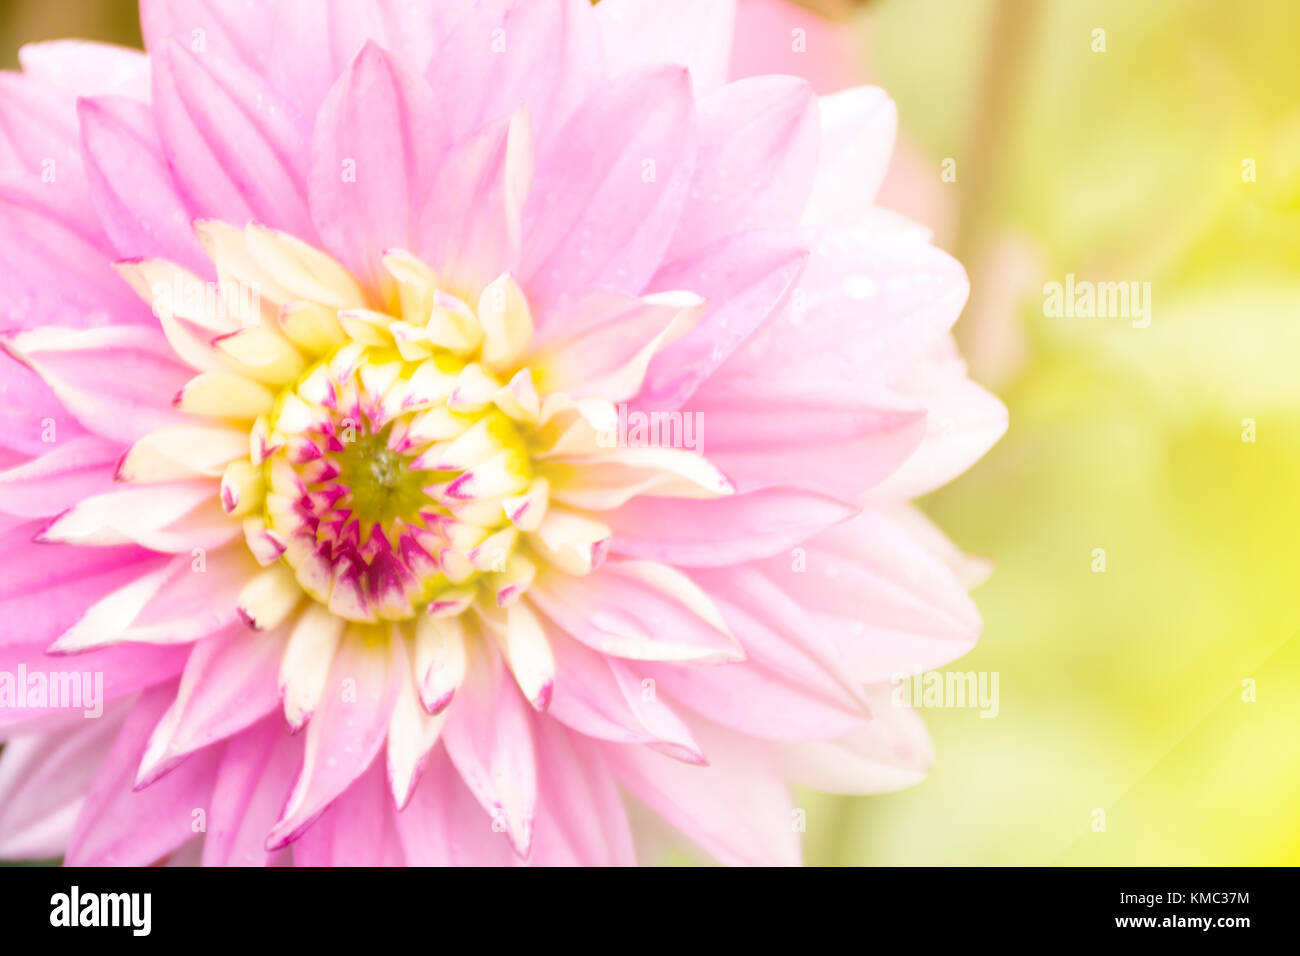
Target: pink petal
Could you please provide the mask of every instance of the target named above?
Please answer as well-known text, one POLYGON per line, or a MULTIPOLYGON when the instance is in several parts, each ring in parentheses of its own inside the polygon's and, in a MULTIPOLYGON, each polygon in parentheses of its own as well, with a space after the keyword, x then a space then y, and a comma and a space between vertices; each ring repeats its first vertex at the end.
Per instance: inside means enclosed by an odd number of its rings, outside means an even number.
POLYGON ((272 23, 267 29, 273 49, 292 49, 295 55, 272 56, 266 71, 272 83, 305 117, 315 117, 332 86, 368 41, 379 45, 413 72, 422 74, 450 25, 460 16, 468 4, 413 2, 409 0, 280 0, 268 12, 272 23))
POLYGON ((601 288, 565 294, 547 309, 535 315, 535 332, 532 344, 536 351, 568 348, 573 351, 572 359, 577 363, 579 345, 590 336, 594 345, 607 341, 609 351, 617 351, 624 361, 647 344, 670 323, 679 306, 672 301, 657 300, 601 288))
POLYGON ((585 736, 622 743, 644 743, 670 756, 693 763, 705 763, 705 758, 683 721, 655 691, 653 683, 639 673, 635 665, 606 657, 562 634, 552 633, 550 637, 556 660, 558 677, 547 715, 585 736))
POLYGON ((303 738, 291 735, 277 715, 272 715, 251 728, 229 739, 216 772, 217 780, 212 797, 202 861, 204 866, 265 866, 277 861, 284 851, 268 852, 265 847, 266 837, 276 819, 302 760, 303 738))
POLYGON ((797 783, 833 793, 868 794, 890 792, 911 786, 923 780, 933 762, 933 749, 923 722, 916 712, 893 699, 895 689, 890 683, 867 689, 872 718, 865 726, 837 739, 778 745, 777 753, 785 772, 797 783))
POLYGON ((272 50, 269 21, 274 10, 260 5, 228 0, 140 0, 140 19, 145 48, 155 56, 172 40, 188 47, 196 53, 216 55, 233 63, 240 63, 257 72, 264 72, 272 50))
POLYGON ((96 776, 100 762, 129 711, 119 704, 94 721, 79 721, 52 733, 9 739, 0 755, 0 857, 8 860, 45 859, 63 855, 85 795, 96 776))
POLYGON ((322 700, 308 725, 303 762, 293 789, 266 841, 267 849, 278 849, 298 838, 319 814, 366 770, 383 744, 402 675, 392 647, 367 645, 359 635, 351 632, 340 642, 322 700))
POLYGON ((150 52, 154 60, 153 100, 162 147, 191 215, 198 218, 215 218, 242 225, 252 218, 311 242, 314 237, 304 189, 306 148, 303 125, 291 114, 286 104, 256 75, 213 53, 198 55, 173 40, 150 52))
POLYGON ((409 805, 396 816, 396 826, 408 864, 414 866, 506 866, 517 860, 506 833, 494 826, 494 820, 485 816, 479 804, 464 783, 442 746, 437 746, 432 753, 427 767, 409 805))
POLYGON ((112 249, 102 231, 89 196, 30 181, 0 184, 0 274, 3 278, 4 303, 0 308, 0 330, 59 325, 79 328, 109 324, 146 323, 154 321, 147 307, 122 283, 111 268, 112 249), (76 205, 73 212, 60 208, 52 201, 58 198, 69 199, 76 205))
POLYGON ((874 500, 906 500, 927 494, 961 474, 982 457, 1005 432, 1008 426, 1008 411, 1000 400, 967 378, 966 365, 956 353, 955 345, 949 340, 944 343, 935 357, 918 365, 900 386, 900 391, 927 409, 926 433, 918 448, 896 472, 871 491, 874 500))
POLYGON ((925 430, 925 412, 885 393, 873 400, 843 396, 824 400, 774 396, 762 392, 749 396, 722 397, 700 392, 691 401, 708 426, 705 444, 710 462, 727 474, 741 491, 785 484, 814 489, 850 502, 894 473, 917 450, 925 430))
POLYGON ((24 74, 76 96, 120 95, 147 102, 149 94, 149 58, 139 50, 112 44, 78 40, 55 40, 26 44, 19 49, 18 55, 24 74))
POLYGON ((389 797, 382 765, 378 761, 360 777, 293 843, 294 866, 402 866, 405 860, 394 819, 396 812, 389 797))
POLYGON ((41 375, 61 401, 85 427, 105 437, 129 444, 153 429, 184 423, 184 417, 169 405, 171 397, 194 373, 177 359, 161 332, 143 327, 111 327, 82 330, 48 327, 10 335, 0 340, 0 347, 41 375))
POLYGON ((692 293, 662 293, 640 298, 604 289, 562 298, 539 324, 536 346, 546 391, 563 391, 573 397, 593 396, 615 402, 633 397, 640 386, 648 360, 644 353, 657 341, 674 339, 692 326, 703 312, 704 302, 692 293))
POLYGON ((980 557, 968 555, 956 546, 931 518, 914 505, 899 505, 886 509, 889 517, 911 536, 914 542, 943 564, 964 588, 971 590, 985 582, 992 572, 991 562, 980 557))
POLYGON ((649 67, 625 74, 591 96, 568 121, 553 146, 538 155, 532 195, 525 210, 522 276, 531 301, 544 307, 564 291, 600 284, 632 294, 640 292, 654 271, 670 239, 685 199, 695 148, 696 121, 688 74, 679 67, 649 67))
POLYGON ((35 371, 7 355, 0 359, 0 448, 20 453, 24 456, 40 456, 49 451, 51 442, 65 441, 85 434, 84 428, 63 407, 51 388, 35 371))
POLYGON ((70 866, 138 866, 153 863, 193 837, 198 819, 194 814, 207 808, 220 755, 220 747, 197 753, 174 771, 143 791, 132 790, 136 768, 150 731, 174 696, 175 685, 163 685, 143 693, 119 732, 90 789, 72 835, 65 861, 70 866))
POLYGON ((809 630, 803 610, 747 567, 696 573, 695 577, 722 612, 727 623, 746 653, 745 665, 719 668, 676 668, 646 664, 640 669, 668 696, 717 723, 756 737, 778 740, 805 740, 839 736, 861 725, 867 714, 859 689, 843 675, 834 644, 809 630))
POLYGON ((517 269, 522 208, 528 194, 532 172, 532 148, 527 112, 495 122, 450 151, 440 168, 429 193, 438 199, 427 204, 427 217, 420 230, 426 238, 422 254, 447 288, 473 298, 500 274, 517 269))
POLYGON ((53 515, 70 507, 83 498, 109 490, 112 486, 114 465, 123 450, 120 443, 90 435, 69 438, 49 450, 46 454, 0 473, 0 511, 17 516, 33 518, 53 515))
POLYGON ((966 300, 970 285, 960 264, 911 233, 863 228, 829 230, 813 237, 813 251, 788 309, 769 320, 708 379, 698 395, 763 395, 772 399, 801 398, 805 400, 875 394, 929 353, 952 326, 966 300))
POLYGON ((781 74, 797 75, 809 79, 819 93, 830 93, 853 84, 861 77, 863 59, 858 49, 858 29, 851 19, 846 22, 829 20, 825 15, 788 0, 745 0, 737 5, 735 37, 729 75, 734 79, 758 75, 781 74), (801 44, 794 42, 796 38, 804 40, 801 44))
POLYGON ((817 533, 854 515, 858 509, 837 499, 811 491, 778 487, 714 499, 654 498, 639 496, 601 517, 614 533, 610 546, 613 553, 680 566, 715 566, 736 564, 786 551, 817 533))
MULTIPOLYGON (((776 741, 809 741, 845 734, 861 726, 866 717, 865 711, 834 678, 823 673, 788 675, 765 660, 757 659, 742 666, 719 668, 676 668, 652 664, 643 665, 647 679, 653 680, 660 691, 678 705, 752 738, 776 741)), ((767 632, 764 643, 753 640, 766 632, 751 619, 737 617, 737 628, 749 624, 747 648, 770 650, 777 635, 767 632)), ((797 648, 793 653, 772 656, 799 657, 797 648)), ((711 761, 713 754, 705 752, 705 758, 711 761)), ((812 669, 803 661, 805 671, 812 669)))
MULTIPOLYGON (((120 587, 98 598, 72 626, 62 633, 49 650, 64 653, 80 651, 92 647, 125 642, 185 644, 223 629, 237 621, 237 596, 255 568, 252 559, 238 546, 206 556, 202 562, 190 553, 183 553, 160 565, 152 563, 120 587)), ((80 547, 77 551, 101 551, 80 547)))
POLYGON ((165 559, 133 546, 114 548, 76 548, 32 543, 31 538, 40 525, 34 521, 0 534, 0 644, 21 643, 45 646, 104 595, 165 564, 165 559))
POLYGON ((793 77, 771 76, 739 81, 721 88, 698 101, 700 140, 690 192, 672 242, 665 256, 668 261, 681 260, 732 234, 760 229, 787 230, 797 226, 810 195, 817 162, 819 134, 816 99, 808 82, 793 77))
POLYGON ((170 172, 158 138, 152 110, 147 104, 123 97, 109 96, 78 100, 82 148, 96 212, 119 257, 159 256, 205 273, 211 270, 190 226, 190 218, 170 172))
POLYGON ((651 63, 670 62, 688 66, 697 90, 707 90, 722 84, 728 71, 736 12, 736 0, 659 0, 655 3, 646 3, 641 0, 604 0, 596 9, 608 60, 612 67, 625 70, 651 63))
POLYGON ((369 41, 328 93, 317 118, 312 146, 309 185, 313 218, 328 249, 375 293, 387 282, 380 258, 388 248, 420 248, 420 222, 430 183, 445 150, 434 95, 423 79, 382 48, 369 41))
POLYGON ((137 775, 136 786, 145 786, 163 775, 195 751, 249 727, 279 705, 278 670, 288 635, 287 627, 271 633, 258 633, 239 624, 196 644, 187 661, 174 703, 153 730, 137 775))
POLYGON ((632 834, 620 795, 607 768, 600 748, 561 727, 553 721, 542 718, 535 723, 539 772, 539 796, 535 844, 529 863, 538 866, 633 866, 636 862, 632 834))
POLYGON ((444 718, 440 715, 430 715, 421 703, 414 666, 404 642, 399 641, 401 649, 395 649, 402 660, 403 673, 399 689, 399 695, 390 721, 386 750, 386 776, 394 805, 399 811, 408 804, 429 760, 430 753, 439 738, 444 718))
POLYGON ((648 411, 671 411, 677 409, 694 391, 751 333, 786 305, 809 255, 801 241, 787 234, 756 231, 731 235, 686 258, 663 265, 649 283, 652 290, 691 289, 709 302, 700 324, 653 357, 642 391, 633 404, 648 411))
POLYGON ((527 858, 532 841, 537 797, 536 768, 529 706, 510 678, 496 649, 482 641, 475 641, 467 649, 470 656, 466 677, 451 704, 441 738, 458 773, 485 811, 504 828, 517 854, 527 858))
POLYGON ((142 486, 117 486, 115 490, 83 499, 50 522, 34 539, 43 543, 69 543, 104 547, 133 543, 161 552, 182 553, 189 557, 198 557, 193 550, 216 551, 239 536, 239 524, 230 521, 221 506, 216 481, 197 480, 142 486))
POLYGON ((726 865, 793 866, 801 862, 792 801, 777 766, 765 751, 748 739, 701 722, 692 726, 711 760, 708 767, 694 766, 665 758, 644 747, 607 744, 602 748, 610 768, 621 786, 718 861, 726 865))
POLYGON ((419 248, 421 217, 432 177, 446 147, 439 130, 433 92, 425 81, 375 43, 367 43, 330 90, 318 115, 312 142, 311 179, 312 216, 328 249, 358 277, 368 282, 372 294, 388 282, 380 258, 388 247, 419 248))
POLYGON ((539 149, 549 147, 560 127, 604 78, 602 46, 591 5, 585 0, 488 0, 472 7, 451 31, 431 61, 425 78, 442 96, 445 123, 453 140, 457 142, 492 122, 513 115, 520 106, 527 103, 539 149))
POLYGON ((579 641, 604 654, 639 660, 656 660, 712 664, 743 659, 743 652, 726 630, 724 622, 711 602, 687 577, 667 566, 648 562, 611 560, 583 579, 557 573, 540 574, 528 591, 528 598, 551 620, 579 641))
POLYGON ((897 131, 897 113, 894 103, 883 90, 873 87, 859 87, 823 97, 819 100, 821 139, 820 163, 804 217, 806 225, 822 228, 834 224, 852 225, 860 222, 873 203, 889 164, 897 131))
POLYGON ((785 617, 780 626, 791 638, 812 647, 829 640, 837 651, 840 672, 859 684, 882 683, 902 674, 910 674, 940 666, 969 651, 982 632, 979 614, 965 589, 948 568, 916 540, 909 530, 882 512, 871 510, 804 543, 798 562, 779 556, 749 565, 762 574, 768 588, 785 595, 803 612, 785 617))
POLYGON ((69 657, 46 654, 39 645, 16 645, 0 646, 0 672, 16 675, 25 670, 29 678, 36 673, 42 674, 47 685, 52 681, 71 687, 74 680, 96 700, 83 696, 80 707, 51 705, 0 709, 0 728, 11 727, 42 718, 57 716, 78 720, 83 719, 87 710, 93 714, 102 704, 106 707, 128 695, 172 679, 180 674, 188 649, 171 647, 127 646, 109 648, 69 657), (102 688, 98 683, 102 674, 102 688))
POLYGON ((73 216, 75 222, 93 222, 93 217, 76 217, 78 207, 87 197, 86 185, 81 172, 74 95, 56 85, 34 76, 6 71, 0 75, 0 168, 11 183, 25 183, 40 188, 49 207, 73 216))

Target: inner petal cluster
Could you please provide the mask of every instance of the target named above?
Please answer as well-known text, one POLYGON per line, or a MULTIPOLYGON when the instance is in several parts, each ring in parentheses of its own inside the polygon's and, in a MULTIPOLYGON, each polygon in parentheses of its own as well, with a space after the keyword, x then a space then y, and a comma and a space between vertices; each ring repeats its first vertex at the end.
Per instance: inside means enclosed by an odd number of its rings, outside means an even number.
POLYGON ((432 613, 463 610, 481 581, 506 596, 525 585, 535 568, 515 547, 518 532, 510 523, 501 499, 526 492, 533 478, 529 450, 516 424, 481 392, 469 395, 458 383, 490 374, 450 354, 409 361, 394 347, 353 344, 340 348, 282 396, 274 423, 275 443, 264 448, 265 528, 254 528, 254 541, 281 552, 304 591, 342 617, 353 621, 406 620, 425 607, 432 613))
MULTIPOLYGON (((180 514, 154 508, 172 538, 198 532, 224 542, 200 493, 210 479, 219 479, 219 512, 242 523, 243 538, 257 565, 238 595, 238 612, 256 629, 271 629, 294 617, 304 593, 337 620, 362 625, 457 617, 473 607, 476 619, 499 623, 501 609, 529 613, 516 605, 527 590, 561 576, 585 576, 604 562, 612 535, 607 515, 635 496, 715 497, 735 491, 723 475, 697 453, 677 448, 626 448, 607 440, 619 417, 614 403, 636 394, 654 352, 684 333, 703 313, 703 299, 680 291, 639 298, 598 290, 568 302, 563 319, 535 330, 528 299, 509 272, 477 289, 450 288, 421 259, 401 249, 384 253, 380 280, 364 287, 338 260, 291 236, 251 222, 243 229, 203 219, 193 226, 216 271, 219 289, 170 261, 138 259, 117 263, 122 276, 152 304, 172 350, 198 372, 174 398, 184 424, 151 431, 133 445, 118 468, 119 481, 165 485, 180 514)), ((66 538, 79 533, 81 517, 49 532, 66 538)))

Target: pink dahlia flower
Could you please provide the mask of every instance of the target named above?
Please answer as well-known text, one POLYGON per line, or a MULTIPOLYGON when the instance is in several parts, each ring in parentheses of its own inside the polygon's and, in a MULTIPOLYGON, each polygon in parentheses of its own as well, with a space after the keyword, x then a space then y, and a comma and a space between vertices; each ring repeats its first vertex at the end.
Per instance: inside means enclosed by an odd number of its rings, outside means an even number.
POLYGON ((889 698, 890 676, 943 663, 970 648, 980 628, 950 547, 904 503, 966 469, 1004 429, 1003 408, 970 382, 947 334, 968 292, 962 267, 929 245, 927 232, 871 205, 895 132, 893 106, 879 89, 854 89, 818 100, 805 81, 770 75, 724 85, 732 4, 690 0, 489 0, 479 3, 145 0, 146 54, 70 40, 24 47, 22 73, 0 76, 0 276, 3 282, 3 629, 0 644, 0 855, 93 864, 202 863, 632 863, 637 857, 627 808, 635 801, 723 863, 796 863, 801 825, 788 782, 847 792, 883 791, 918 781, 931 759, 923 727, 889 698))

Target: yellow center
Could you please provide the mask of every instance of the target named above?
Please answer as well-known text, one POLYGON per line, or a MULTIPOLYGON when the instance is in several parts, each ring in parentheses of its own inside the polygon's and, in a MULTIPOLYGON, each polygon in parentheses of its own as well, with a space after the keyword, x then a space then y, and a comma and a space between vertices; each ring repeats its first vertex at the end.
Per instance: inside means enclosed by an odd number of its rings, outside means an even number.
MULTIPOLYGON (((406 620, 440 600, 457 607, 480 579, 506 575, 517 537, 502 500, 527 491, 533 476, 528 448, 515 422, 494 404, 459 387, 469 363, 449 353, 409 361, 394 347, 357 345, 354 341, 315 365, 277 400, 276 439, 263 463, 265 527, 285 545, 282 557, 307 593, 350 621, 406 620)), ((526 574, 528 569, 516 559, 514 571, 526 574)))

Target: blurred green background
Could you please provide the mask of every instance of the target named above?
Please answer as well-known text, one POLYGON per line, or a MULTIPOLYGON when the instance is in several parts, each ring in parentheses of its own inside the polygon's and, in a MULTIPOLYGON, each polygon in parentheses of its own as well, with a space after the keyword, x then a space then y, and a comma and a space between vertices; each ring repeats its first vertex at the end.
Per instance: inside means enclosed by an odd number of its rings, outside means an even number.
POLYGON ((937 181, 943 157, 956 158, 958 182, 941 184, 955 213, 944 242, 970 269, 974 294, 957 331, 975 375, 1010 406, 1011 430, 982 463, 924 504, 963 548, 996 561, 996 573, 974 593, 986 623, 981 645, 953 668, 1000 672, 1000 714, 983 720, 974 709, 927 712, 938 758, 930 778, 910 791, 872 799, 818 799, 810 813, 809 858, 824 863, 1161 864, 1300 864, 1300 97, 1300 5, 1293 2, 879 0, 852 22, 856 51, 898 102, 901 128, 937 181), (1151 326, 1135 329, 1129 319, 1045 317, 1043 284, 1078 279, 1151 282, 1151 326), (1093 572, 1096 548, 1105 549, 1106 572, 1093 572), (1242 181, 1245 159, 1254 160, 1255 182, 1242 181), (1105 52, 1094 52, 1096 29, 1105 30, 1105 52), (1105 811, 1105 832, 1093 830, 1096 809, 1105 811))
MULTIPOLYGON (((808 861, 825 864, 1300 864, 1300 198, 1300 5, 1291 0, 871 0, 821 0, 841 18, 831 29, 852 61, 844 67, 885 86, 899 105, 902 145, 883 200, 926 220, 971 271, 974 294, 957 331, 975 376, 1000 395, 1011 410, 1012 429, 979 466, 923 504, 965 550, 994 560, 995 574, 974 593, 986 621, 981 645, 952 669, 999 672, 1000 711, 992 720, 972 709, 927 711, 938 759, 927 781, 901 794, 849 799, 806 793, 808 861), (1135 329, 1128 319, 1045 317, 1043 284, 1078 279, 1151 283, 1151 326, 1135 329), (955 160, 956 182, 939 175, 948 158, 955 160), (1246 159, 1254 161, 1255 182, 1242 180, 1246 159), (1105 573, 1093 571, 1098 548, 1105 550, 1105 573)), ((9 67, 21 42, 67 35, 139 43, 133 3, 10 1, 0 7, 0 48, 9 67)))

